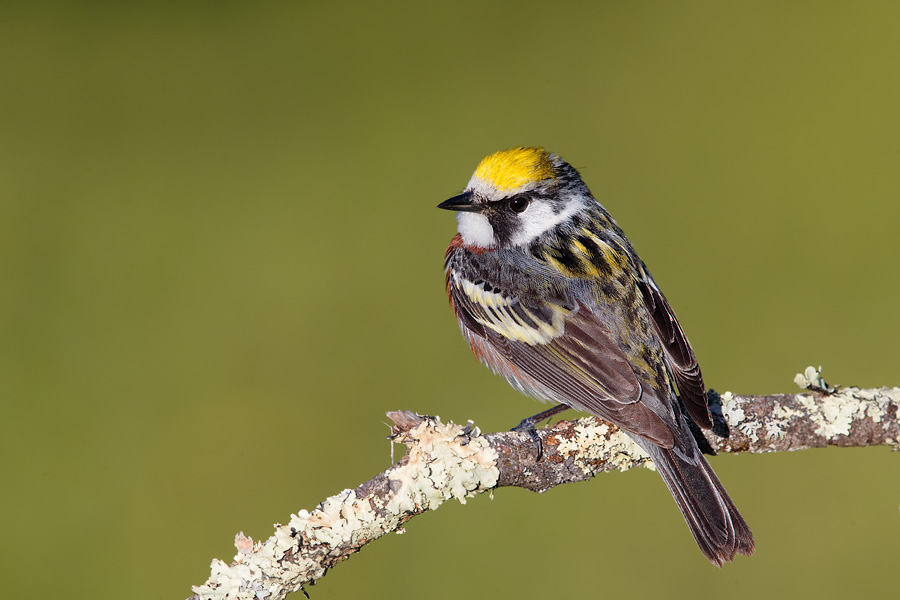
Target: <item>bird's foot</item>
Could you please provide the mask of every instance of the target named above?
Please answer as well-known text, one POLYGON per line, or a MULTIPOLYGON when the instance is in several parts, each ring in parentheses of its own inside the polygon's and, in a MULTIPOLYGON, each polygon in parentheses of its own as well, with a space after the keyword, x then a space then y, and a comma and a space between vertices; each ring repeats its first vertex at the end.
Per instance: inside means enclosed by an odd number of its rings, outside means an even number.
POLYGON ((514 432, 525 433, 531 438, 537 449, 537 455, 536 462, 541 460, 543 453, 541 439, 536 430, 536 424, 548 419, 569 408, 567 404, 560 404, 549 409, 522 420, 518 425, 510 430, 514 432))

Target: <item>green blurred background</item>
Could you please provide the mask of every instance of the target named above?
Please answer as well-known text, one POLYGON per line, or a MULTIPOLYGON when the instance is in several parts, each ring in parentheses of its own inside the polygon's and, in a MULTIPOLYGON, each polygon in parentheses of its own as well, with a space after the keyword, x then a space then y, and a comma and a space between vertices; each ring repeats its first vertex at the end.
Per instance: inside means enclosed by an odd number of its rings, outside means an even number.
MULTIPOLYGON (((679 313, 712 388, 743 393, 791 392, 794 373, 820 363, 830 383, 867 386, 900 384, 897 315, 900 206, 900 4, 893 2, 608 2, 425 3, 201 2, 111 3, 0 3, 0 372, 3 544, 0 560, 6 596, 181 598, 206 579, 213 556, 231 561, 236 531, 262 539, 291 514, 370 477, 390 465, 385 410, 409 409, 494 430, 508 428, 539 408, 475 362, 460 336, 443 292, 442 256, 456 221, 434 205, 461 190, 482 155, 514 145, 543 145, 570 160, 622 225, 679 313)), ((336 568, 311 591, 318 600, 356 596, 397 598, 658 596, 691 598, 717 592, 732 598, 890 596, 900 553, 900 455, 873 448, 713 458, 716 469, 756 534, 758 555, 717 570, 704 560, 658 476, 648 471, 613 474, 539 495, 508 489, 423 516, 336 568)))

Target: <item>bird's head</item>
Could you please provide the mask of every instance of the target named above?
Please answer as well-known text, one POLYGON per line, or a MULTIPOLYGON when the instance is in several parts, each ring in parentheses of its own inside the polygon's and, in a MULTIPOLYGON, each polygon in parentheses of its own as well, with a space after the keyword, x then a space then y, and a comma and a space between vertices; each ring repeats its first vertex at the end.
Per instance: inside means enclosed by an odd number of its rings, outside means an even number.
POLYGON ((540 148, 520 148, 500 151, 488 156, 481 161, 463 193, 439 204, 438 208, 458 211, 458 230, 465 244, 486 248, 503 248, 528 245, 541 236, 573 220, 574 216, 595 202, 575 169, 558 156, 540 148))

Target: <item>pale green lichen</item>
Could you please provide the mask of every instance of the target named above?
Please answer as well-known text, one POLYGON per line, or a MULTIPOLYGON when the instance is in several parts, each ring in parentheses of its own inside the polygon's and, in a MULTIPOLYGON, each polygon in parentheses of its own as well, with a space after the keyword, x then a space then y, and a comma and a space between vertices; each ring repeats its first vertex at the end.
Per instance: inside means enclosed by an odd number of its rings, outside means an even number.
POLYGON ((815 434, 831 438, 837 435, 848 435, 855 416, 860 407, 858 400, 841 394, 823 397, 818 403, 814 396, 804 395, 796 396, 797 402, 808 411, 809 418, 816 425, 815 434))
POLYGON ((313 581, 325 573, 321 564, 306 557, 305 552, 340 555, 341 548, 358 546, 398 528, 402 518, 414 512, 435 508, 447 499, 454 498, 464 503, 466 498, 496 485, 499 475, 496 453, 476 430, 465 436, 461 426, 442 423, 438 420, 426 420, 399 438, 410 446, 407 463, 387 472, 391 491, 385 499, 374 495, 358 498, 354 490, 346 490, 327 499, 311 512, 303 510, 292 516, 288 525, 276 525, 275 534, 264 542, 254 542, 242 534, 236 536, 235 544, 239 551, 232 566, 216 559, 212 562, 210 579, 204 584, 193 588, 195 594, 204 599, 214 600, 254 598, 283 598, 287 593, 299 589, 304 582, 313 581))
POLYGON ((798 402, 808 413, 808 417, 816 427, 815 434, 830 438, 840 435, 849 435, 851 427, 854 423, 869 417, 876 423, 880 422, 887 413, 887 407, 892 402, 897 402, 900 397, 898 388, 874 390, 863 390, 854 387, 843 389, 836 393, 821 396, 799 395, 796 398, 798 402))
MULTIPOLYGON (((788 423, 786 421, 778 420, 772 420, 764 423, 764 435, 767 440, 777 441, 784 437, 786 431, 785 427, 788 423)), ((772 446, 774 449, 774 444, 772 446)))
POLYGON ((775 416, 780 419, 787 421, 803 414, 801 411, 779 404, 774 407, 775 416))
POLYGON ((561 456, 571 457, 575 465, 586 472, 592 471, 591 464, 599 460, 623 472, 638 465, 655 471, 655 467, 647 454, 625 434, 618 430, 610 435, 609 425, 598 423, 590 418, 577 419, 573 430, 576 435, 572 438, 562 439, 558 442, 557 451, 561 456))
MULTIPOLYGON (((496 485, 499 475, 496 453, 475 429, 467 435, 461 426, 428 419, 398 439, 409 446, 407 462, 386 472, 391 492, 384 496, 357 497, 355 490, 346 490, 328 499, 311 512, 303 510, 292 516, 288 526, 277 525, 273 536, 264 542, 255 542, 241 533, 234 538, 238 553, 230 566, 219 560, 212 560, 210 578, 204 585, 194 587, 194 592, 202 599, 280 598, 325 574, 320 555, 342 556, 348 547, 355 547, 391 531, 398 531, 401 520, 416 512, 435 508, 448 499, 455 498, 462 503, 469 497, 496 485), (310 552, 320 554, 311 558, 306 553, 310 552)), ((791 420, 808 417, 816 425, 816 434, 829 437, 848 435, 854 422, 867 418, 877 423, 885 419, 891 404, 900 402, 900 388, 869 390, 845 388, 839 392, 826 394, 801 394, 794 397, 803 411, 779 404, 774 409, 775 418, 761 425, 748 418, 741 401, 728 392, 722 395, 722 412, 729 423, 755 440, 759 431, 774 439, 782 437, 791 420)), ((579 419, 574 427, 575 437, 560 440, 557 449, 560 455, 571 457, 575 464, 588 473, 591 461, 600 460, 623 471, 639 465, 654 468, 648 456, 626 435, 591 419, 579 419)), ((807 389, 828 390, 819 370, 808 368, 803 376, 807 389)))
POLYGON ((758 432, 764 424, 748 418, 743 408, 743 400, 735 397, 731 392, 725 392, 721 397, 721 410, 729 426, 736 428, 751 439, 755 443, 759 441, 758 432))
POLYGON ((742 400, 727 392, 721 396, 723 414, 730 426, 735 427, 750 438, 753 443, 759 443, 761 433, 764 440, 777 440, 783 437, 792 420, 799 418, 808 418, 816 426, 815 434, 830 438, 840 435, 848 435, 854 422, 867 417, 878 423, 885 417, 889 402, 897 400, 893 397, 893 390, 861 390, 857 388, 846 388, 839 390, 835 387, 829 387, 821 375, 821 368, 808 367, 803 374, 796 375, 795 382, 801 387, 825 394, 799 394, 793 397, 802 410, 779 404, 774 407, 773 416, 760 421, 748 417, 742 407, 742 400))
POLYGON ((496 465, 497 455, 486 440, 474 431, 468 436, 462 436, 463 427, 452 423, 447 424, 430 420, 424 422, 405 435, 417 442, 409 447, 406 464, 391 470, 388 475, 393 493, 387 505, 389 512, 428 510, 436 508, 447 499, 454 498, 463 503, 478 492, 495 486, 500 473, 496 465))
POLYGON ((768 419, 764 422, 766 439, 770 439, 774 442, 783 438, 790 426, 790 421, 799 416, 803 415, 802 411, 779 404, 773 408, 774 418, 768 419))
POLYGON ((738 428, 742 433, 750 438, 752 442, 757 443, 759 440, 757 433, 762 427, 762 423, 756 422, 752 422, 748 421, 748 422, 741 424, 738 428))
POLYGON ((897 401, 900 396, 900 388, 894 388, 888 389, 884 388, 880 390, 857 390, 856 396, 865 400, 874 401, 866 405, 866 416, 872 418, 873 422, 878 423, 885 417, 888 403, 897 401))
POLYGON ((311 513, 304 510, 292 516, 288 526, 292 532, 301 532, 310 545, 323 545, 336 546, 343 543, 352 542, 377 533, 383 526, 372 507, 373 497, 357 498, 354 490, 346 490, 340 494, 330 497, 311 513))
POLYGON ((720 396, 721 404, 721 411, 727 422, 730 426, 739 427, 746 417, 740 402, 735 398, 731 392, 726 392, 720 396))
POLYGON ((809 365, 802 374, 796 374, 794 381, 797 385, 803 389, 809 389, 831 393, 835 392, 837 388, 829 386, 821 375, 822 366, 817 369, 809 365))

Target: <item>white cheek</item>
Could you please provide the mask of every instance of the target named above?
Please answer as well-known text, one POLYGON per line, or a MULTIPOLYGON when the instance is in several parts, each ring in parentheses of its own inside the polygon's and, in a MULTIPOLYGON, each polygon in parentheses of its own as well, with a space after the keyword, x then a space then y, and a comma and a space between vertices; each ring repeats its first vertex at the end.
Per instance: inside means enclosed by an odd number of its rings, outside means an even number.
POLYGON ((520 216, 518 229, 511 239, 511 245, 526 245, 547 231, 568 220, 572 215, 580 210, 581 206, 579 202, 572 201, 568 203, 561 212, 555 213, 551 206, 543 202, 532 202, 520 216))
POLYGON ((460 212, 457 214, 458 226, 458 230, 465 244, 488 248, 496 246, 497 244, 493 229, 488 219, 483 214, 471 212, 460 212))

